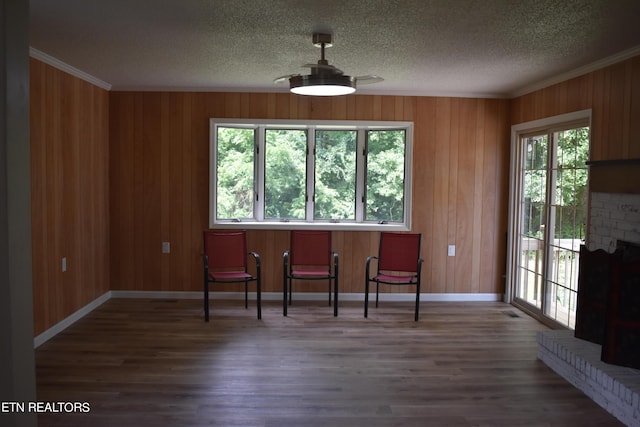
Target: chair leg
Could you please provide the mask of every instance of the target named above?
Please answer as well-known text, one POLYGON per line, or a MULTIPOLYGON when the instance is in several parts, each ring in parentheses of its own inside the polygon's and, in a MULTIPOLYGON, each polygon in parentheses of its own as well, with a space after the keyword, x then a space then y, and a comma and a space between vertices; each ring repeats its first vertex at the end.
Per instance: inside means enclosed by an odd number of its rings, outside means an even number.
POLYGON ((205 281, 204 286, 204 309, 205 321, 208 322, 209 320, 209 294, 208 283, 209 282, 205 281))
POLYGON ((245 281, 245 309, 248 309, 248 281, 245 281))
POLYGON ((257 283, 257 318, 261 320, 261 281, 260 276, 258 276, 257 283))
POLYGON ((419 316, 420 296, 420 282, 418 282, 416 290, 416 295, 415 312, 414 321, 418 321, 419 320, 419 316))
POLYGON ((332 286, 331 288, 332 280, 330 277, 328 280, 328 304, 330 307, 332 298, 331 296, 332 286))
POLYGON ((287 289, 288 285, 287 284, 288 280, 285 273, 283 280, 283 316, 287 316, 287 289))
POLYGON ((293 280, 290 276, 289 281, 289 293, 288 298, 289 296, 289 302, 288 300, 289 305, 292 305, 292 280, 293 280))
POLYGON ((368 316, 368 306, 369 286, 369 281, 365 279, 365 294, 364 313, 364 317, 367 318, 368 316))
POLYGON ((338 278, 337 274, 334 280, 334 317, 338 317, 338 296, 339 292, 338 287, 338 278))
POLYGON ((376 308, 378 308, 379 298, 379 283, 380 282, 376 281, 376 308))

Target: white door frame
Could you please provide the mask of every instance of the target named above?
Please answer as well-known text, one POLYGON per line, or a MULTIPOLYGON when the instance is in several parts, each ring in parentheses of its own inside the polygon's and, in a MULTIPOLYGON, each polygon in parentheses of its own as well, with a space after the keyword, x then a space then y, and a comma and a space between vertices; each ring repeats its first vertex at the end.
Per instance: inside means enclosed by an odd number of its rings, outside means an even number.
POLYGON ((518 221, 520 217, 519 191, 522 185, 522 176, 519 172, 523 154, 519 142, 519 134, 534 132, 538 129, 544 129, 575 121, 588 119, 590 129, 591 127, 592 109, 587 109, 518 124, 511 126, 510 170, 508 229, 507 272, 504 301, 511 304, 513 300, 514 287, 517 283, 518 273, 518 260, 520 252, 518 234, 519 234, 518 221))

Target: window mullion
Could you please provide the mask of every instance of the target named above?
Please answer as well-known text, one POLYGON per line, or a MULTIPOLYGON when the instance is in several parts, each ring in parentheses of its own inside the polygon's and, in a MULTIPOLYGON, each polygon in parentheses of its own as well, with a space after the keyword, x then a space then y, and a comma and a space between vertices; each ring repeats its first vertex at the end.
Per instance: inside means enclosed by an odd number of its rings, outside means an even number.
POLYGON ((218 143, 218 126, 212 125, 210 131, 210 138, 211 142, 210 146, 209 159, 210 164, 209 179, 210 184, 209 193, 209 226, 211 227, 215 222, 218 214, 217 209, 217 199, 218 177, 217 173, 218 157, 217 151, 218 143))
POLYGON ((257 221, 264 221, 265 203, 265 158, 266 154, 265 133, 265 126, 258 126, 255 133, 256 137, 255 145, 257 154, 254 169, 256 188, 254 189, 255 205, 255 210, 254 214, 257 221))
POLYGON ((404 140, 405 144, 405 153, 404 151, 405 159, 404 184, 404 207, 403 212, 404 214, 403 223, 411 227, 411 218, 412 214, 411 209, 406 208, 412 206, 412 190, 413 182, 412 178, 413 174, 413 129, 408 127, 405 131, 405 136, 404 140))
POLYGON ((360 223, 364 222, 365 200, 365 188, 366 152, 366 129, 358 129, 357 138, 356 172, 356 189, 355 212, 355 222, 360 223))
POLYGON ((315 127, 309 127, 307 134, 306 179, 306 213, 305 217, 308 222, 314 222, 315 202, 315 149, 316 151, 315 142, 315 127))
POLYGON ((546 220, 544 238, 545 257, 543 267, 543 289, 542 310, 543 314, 550 315, 549 310, 552 305, 550 300, 552 288, 552 275, 554 263, 554 241, 556 217, 556 195, 557 173, 558 168, 557 149, 558 144, 557 137, 557 132, 548 131, 547 136, 548 156, 546 169, 547 175, 547 187, 545 204, 546 212, 546 220))

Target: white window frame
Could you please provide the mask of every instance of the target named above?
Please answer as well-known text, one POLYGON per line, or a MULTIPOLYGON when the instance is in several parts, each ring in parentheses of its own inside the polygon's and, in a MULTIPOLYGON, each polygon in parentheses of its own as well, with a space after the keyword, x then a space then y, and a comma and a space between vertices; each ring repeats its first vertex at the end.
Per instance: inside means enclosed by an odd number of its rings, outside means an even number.
MULTIPOLYGON (((505 289, 504 302, 513 304, 516 299, 516 287, 519 281, 519 258, 520 254, 519 231, 521 214, 520 209, 520 192, 523 186, 521 170, 524 154, 524 149, 519 142, 523 135, 534 133, 543 130, 563 129, 575 122, 584 122, 592 130, 592 109, 586 109, 569 113, 544 118, 511 126, 510 175, 507 256, 507 281, 505 289)), ((534 313, 525 306, 515 303, 518 307, 524 309, 541 320, 548 323, 550 319, 542 314, 542 308, 534 313)), ((586 226, 586 239, 588 242, 588 231, 590 227, 586 226)), ((560 323, 551 323, 556 327, 560 323)))
POLYGON ((252 229, 316 229, 378 231, 411 231, 413 143, 413 122, 401 121, 345 121, 323 120, 269 120, 210 118, 209 191, 209 228, 252 229), (264 209, 265 128, 296 129, 307 129, 307 194, 313 194, 315 164, 314 147, 316 130, 357 130, 356 181, 356 205, 355 220, 313 220, 313 197, 309 197, 306 207, 306 220, 264 220, 264 209), (401 222, 385 223, 378 223, 371 221, 364 221, 365 203, 364 199, 365 191, 365 136, 368 130, 405 130, 404 197, 404 217, 401 222), (217 127, 232 127, 257 129, 256 135, 258 152, 254 166, 254 183, 258 201, 254 206, 254 218, 237 220, 216 218, 217 158, 217 127))

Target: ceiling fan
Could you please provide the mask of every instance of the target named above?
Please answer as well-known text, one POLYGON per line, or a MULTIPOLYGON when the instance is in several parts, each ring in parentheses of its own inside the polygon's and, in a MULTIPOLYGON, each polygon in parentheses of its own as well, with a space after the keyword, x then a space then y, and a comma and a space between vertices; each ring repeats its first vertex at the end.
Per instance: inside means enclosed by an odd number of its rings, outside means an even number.
POLYGON ((346 75, 339 69, 334 66, 329 64, 325 57, 325 48, 332 47, 332 35, 323 33, 314 33, 312 41, 314 45, 321 48, 321 57, 316 64, 306 64, 302 67, 311 69, 311 74, 306 75, 296 74, 285 75, 274 79, 274 83, 281 83, 288 80, 290 84, 290 92, 302 95, 327 96, 344 95, 355 92, 357 84, 364 84, 375 83, 385 80, 377 75, 367 75, 354 77, 346 75))

